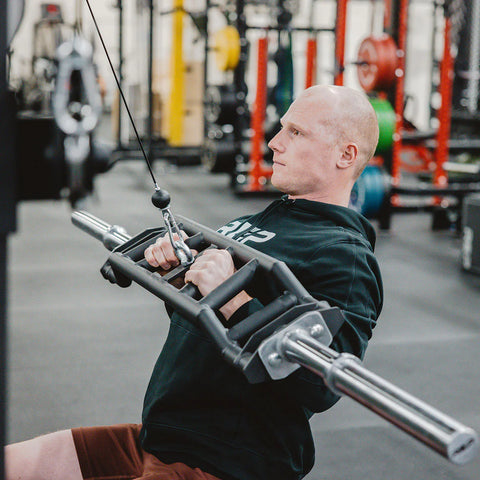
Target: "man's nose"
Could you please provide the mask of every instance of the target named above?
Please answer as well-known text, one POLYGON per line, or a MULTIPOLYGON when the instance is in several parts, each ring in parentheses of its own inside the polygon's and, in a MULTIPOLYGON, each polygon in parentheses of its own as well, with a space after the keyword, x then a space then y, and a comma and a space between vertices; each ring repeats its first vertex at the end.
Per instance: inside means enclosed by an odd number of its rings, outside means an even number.
POLYGON ((284 150, 283 143, 282 145, 281 138, 281 134, 282 130, 281 130, 269 141, 268 146, 271 149, 275 152, 280 152, 284 150))

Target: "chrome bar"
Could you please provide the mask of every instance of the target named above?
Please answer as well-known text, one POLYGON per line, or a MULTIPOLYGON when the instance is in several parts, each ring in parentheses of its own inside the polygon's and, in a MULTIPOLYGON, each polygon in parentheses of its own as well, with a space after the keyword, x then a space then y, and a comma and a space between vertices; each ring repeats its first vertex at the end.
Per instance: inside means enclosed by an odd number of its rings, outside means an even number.
POLYGON ((116 247, 128 241, 131 237, 123 228, 115 225, 111 225, 89 213, 85 211, 76 211, 72 213, 71 219, 73 224, 95 238, 101 241, 107 249, 111 251, 116 247))
POLYGON ((290 361, 299 363, 321 377, 330 389, 341 395, 345 394, 435 450, 455 464, 463 464, 471 460, 477 453, 479 446, 479 439, 476 432, 365 368, 357 357, 349 354, 340 354, 318 342, 302 329, 288 332, 279 343, 281 354, 290 361))

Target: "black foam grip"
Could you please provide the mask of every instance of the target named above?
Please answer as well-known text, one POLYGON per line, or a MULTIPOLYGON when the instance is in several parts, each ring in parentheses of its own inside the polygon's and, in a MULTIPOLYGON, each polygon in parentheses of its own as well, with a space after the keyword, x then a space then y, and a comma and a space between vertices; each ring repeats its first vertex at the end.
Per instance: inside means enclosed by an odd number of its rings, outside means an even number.
POLYGON ((136 264, 137 265, 148 270, 148 271, 152 272, 156 271, 159 267, 155 267, 149 264, 145 258, 144 259, 137 261, 136 264))
POLYGON ((191 283, 186 283, 184 287, 182 287, 179 291, 195 299, 198 299, 202 297, 202 296, 197 286, 191 283))

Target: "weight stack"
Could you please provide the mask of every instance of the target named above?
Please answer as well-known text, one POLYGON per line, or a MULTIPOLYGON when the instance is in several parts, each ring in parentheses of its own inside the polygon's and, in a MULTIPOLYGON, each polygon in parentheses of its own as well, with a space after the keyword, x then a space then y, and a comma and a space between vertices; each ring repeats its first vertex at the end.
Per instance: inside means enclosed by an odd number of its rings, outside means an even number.
POLYGON ((462 267, 465 271, 471 272, 480 276, 480 195, 468 195, 464 200, 463 206, 462 223, 463 228, 462 229, 463 234, 461 255, 462 267))

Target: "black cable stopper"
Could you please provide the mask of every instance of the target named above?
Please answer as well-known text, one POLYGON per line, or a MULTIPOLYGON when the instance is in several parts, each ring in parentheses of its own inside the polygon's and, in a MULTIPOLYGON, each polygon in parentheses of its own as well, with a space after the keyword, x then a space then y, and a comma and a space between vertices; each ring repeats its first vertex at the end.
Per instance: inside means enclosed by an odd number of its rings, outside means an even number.
POLYGON ((155 191, 151 198, 153 205, 158 208, 163 210, 164 209, 168 207, 170 203, 170 197, 169 193, 165 190, 160 189, 155 191))

